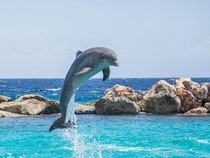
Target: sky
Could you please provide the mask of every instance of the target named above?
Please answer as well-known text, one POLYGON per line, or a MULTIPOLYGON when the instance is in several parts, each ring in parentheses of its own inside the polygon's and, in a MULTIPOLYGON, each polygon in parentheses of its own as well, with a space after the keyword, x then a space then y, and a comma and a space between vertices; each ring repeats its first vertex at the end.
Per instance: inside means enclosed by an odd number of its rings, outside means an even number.
MULTIPOLYGON (((76 53, 79 50, 83 51, 92 47, 102 46, 110 48, 116 52, 120 65, 119 67, 111 67, 110 78, 139 78, 162 77, 210 77, 210 1, 206 0, 111 0, 107 1, 97 0, 36 0, 32 1, 24 0, 9 0, 5 1, 0 1, 0 78, 64 78, 69 68, 75 59, 76 53)), ((101 73, 94 77, 103 77, 101 73)))

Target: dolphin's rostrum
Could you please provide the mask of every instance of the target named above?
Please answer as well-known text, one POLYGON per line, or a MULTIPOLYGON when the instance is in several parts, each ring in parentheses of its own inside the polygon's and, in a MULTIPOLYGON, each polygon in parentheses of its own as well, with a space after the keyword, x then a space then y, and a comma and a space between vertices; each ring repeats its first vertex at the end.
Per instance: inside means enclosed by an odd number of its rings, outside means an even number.
POLYGON ((103 81, 104 81, 109 78, 110 73, 110 69, 109 66, 117 66, 119 65, 117 59, 117 57, 113 50, 112 50, 108 48, 100 47, 97 47, 86 50, 85 52, 79 51, 76 53, 76 58, 69 70, 64 81, 64 83, 61 92, 60 101, 60 105, 61 117, 56 120, 51 126, 49 130, 50 131, 51 131, 57 128, 64 128, 73 127, 75 123, 71 121, 66 119, 68 105, 70 100, 72 96, 76 90, 83 82, 91 77, 101 71, 103 72, 103 81))

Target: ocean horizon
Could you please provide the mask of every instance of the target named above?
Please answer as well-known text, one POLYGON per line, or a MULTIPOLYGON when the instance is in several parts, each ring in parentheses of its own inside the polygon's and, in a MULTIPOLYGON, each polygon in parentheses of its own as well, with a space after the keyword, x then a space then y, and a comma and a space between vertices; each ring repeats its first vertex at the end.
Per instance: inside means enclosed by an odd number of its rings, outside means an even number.
MULTIPOLYGON (((109 157, 114 158, 123 157, 183 157, 210 157, 210 137, 208 133, 210 133, 210 116, 190 116, 168 115, 153 115, 149 114, 127 115, 107 116, 91 114, 85 115, 77 115, 77 129, 61 129, 51 132, 48 131, 51 124, 59 115, 48 115, 13 118, 8 117, 0 118, 0 131, 1 135, 0 142, 0 157, 10 158, 45 157, 95 157, 104 158, 109 157)), ((159 80, 164 79, 172 85, 177 78, 111 78, 104 82, 99 78, 94 78, 85 82, 80 86, 75 95, 75 104, 80 103, 94 102, 104 94, 105 90, 116 84, 128 86, 139 92, 145 93, 159 80)), ((14 99, 26 94, 39 94, 49 99, 57 100, 58 102, 64 79, 60 78, 54 79, 0 79, 0 95, 10 96, 14 99)), ((210 78, 192 78, 193 81, 199 83, 210 82, 210 78)))

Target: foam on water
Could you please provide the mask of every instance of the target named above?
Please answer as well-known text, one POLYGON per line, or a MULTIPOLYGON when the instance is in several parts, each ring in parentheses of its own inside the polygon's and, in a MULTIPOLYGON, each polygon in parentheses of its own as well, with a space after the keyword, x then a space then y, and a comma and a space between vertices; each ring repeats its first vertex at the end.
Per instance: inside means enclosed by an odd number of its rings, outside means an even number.
POLYGON ((189 139, 193 141, 194 141, 200 144, 209 144, 209 141, 205 139, 191 138, 189 139))
POLYGON ((61 90, 60 86, 59 88, 48 88, 45 90, 50 91, 60 91, 61 90))

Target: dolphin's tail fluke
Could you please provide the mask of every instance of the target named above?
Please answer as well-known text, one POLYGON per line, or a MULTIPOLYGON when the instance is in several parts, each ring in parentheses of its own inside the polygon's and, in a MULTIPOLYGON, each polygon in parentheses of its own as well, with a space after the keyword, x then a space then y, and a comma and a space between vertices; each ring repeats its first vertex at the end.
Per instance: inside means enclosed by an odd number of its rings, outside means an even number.
POLYGON ((70 120, 66 122, 65 119, 64 119, 61 117, 59 118, 53 122, 53 123, 49 129, 50 132, 55 129, 60 128, 75 128, 75 123, 71 120, 70 120))

